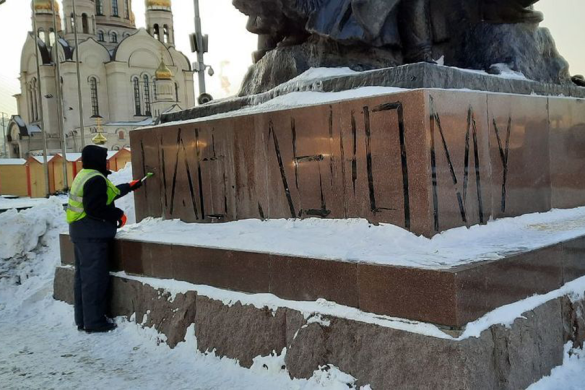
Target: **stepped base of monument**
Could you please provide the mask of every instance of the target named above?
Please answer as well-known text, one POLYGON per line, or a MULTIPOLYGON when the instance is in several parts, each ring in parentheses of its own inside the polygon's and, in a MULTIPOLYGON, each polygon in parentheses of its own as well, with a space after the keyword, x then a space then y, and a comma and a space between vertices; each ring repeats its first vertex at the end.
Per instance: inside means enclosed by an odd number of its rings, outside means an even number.
MULTIPOLYGON (((164 288, 165 281, 152 278, 138 278, 116 273, 113 278, 112 315, 127 317, 146 327, 151 327, 163 334, 160 338, 173 347, 183 340, 188 332, 195 332, 198 351, 238 360, 239 365, 250 367, 256 357, 283 353, 286 367, 292 378, 308 378, 320 367, 330 364, 357 378, 357 385, 370 384, 372 389, 523 389, 550 373, 553 368, 562 364, 565 344, 572 341, 575 346, 582 345, 585 335, 585 323, 581 313, 585 310, 585 301, 573 300, 561 295, 525 312, 508 327, 500 325, 489 326, 478 335, 469 337, 458 332, 443 333, 433 326, 360 313, 351 316, 351 309, 346 307, 337 312, 334 304, 297 302, 274 299, 262 294, 240 294, 204 286, 184 285, 173 293, 164 288)), ((74 271, 71 266, 61 266, 56 270, 54 297, 72 304, 74 271)))
MULTIPOLYGON (((297 301, 312 301, 323 299, 366 312, 434 324, 457 330, 498 307, 538 294, 544 294, 557 289, 569 282, 585 275, 585 235, 573 239, 531 251, 512 254, 500 260, 476 262, 445 269, 428 269, 319 259, 193 246, 116 239, 112 253, 113 269, 133 275, 162 279, 169 279, 245 293, 268 293, 280 298, 297 301)), ((61 235, 61 256, 63 265, 74 265, 73 245, 67 235, 61 235)))

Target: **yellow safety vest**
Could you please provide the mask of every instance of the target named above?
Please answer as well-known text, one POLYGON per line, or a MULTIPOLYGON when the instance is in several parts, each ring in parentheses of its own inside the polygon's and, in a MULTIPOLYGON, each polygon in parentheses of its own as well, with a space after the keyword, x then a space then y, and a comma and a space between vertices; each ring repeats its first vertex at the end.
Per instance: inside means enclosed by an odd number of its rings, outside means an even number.
POLYGON ((120 194, 120 190, 99 171, 88 169, 82 169, 73 181, 69 197, 67 212, 67 222, 71 224, 85 218, 87 214, 86 214, 83 206, 84 186, 89 180, 97 176, 103 177, 107 184, 107 205, 111 205, 120 194))

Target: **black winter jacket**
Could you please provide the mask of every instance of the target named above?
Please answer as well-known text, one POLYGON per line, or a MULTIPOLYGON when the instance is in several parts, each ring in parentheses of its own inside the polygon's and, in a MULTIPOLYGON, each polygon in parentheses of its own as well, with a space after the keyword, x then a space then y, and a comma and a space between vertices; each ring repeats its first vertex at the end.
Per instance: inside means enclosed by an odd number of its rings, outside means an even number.
MULTIPOLYGON (((117 223, 122 217, 124 213, 123 210, 116 208, 114 202, 107 206, 107 184, 103 177, 97 176, 86 182, 84 186, 83 206, 87 216, 81 220, 70 224, 70 235, 73 240, 78 239, 113 239, 117 231, 117 223)), ((95 146, 89 146, 83 149, 82 160, 83 168, 97 170, 107 177, 111 172, 107 170, 107 150, 103 148, 95 146)), ((127 195, 131 191, 129 183, 116 186, 121 192, 117 199, 127 195)))

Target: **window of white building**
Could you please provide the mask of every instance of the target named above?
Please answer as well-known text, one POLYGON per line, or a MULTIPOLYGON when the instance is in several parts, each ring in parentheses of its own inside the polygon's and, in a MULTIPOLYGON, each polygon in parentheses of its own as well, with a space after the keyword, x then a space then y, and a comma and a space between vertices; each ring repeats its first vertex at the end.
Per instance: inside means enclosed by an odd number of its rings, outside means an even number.
POLYGON ((100 116, 99 112, 98 89, 97 80, 94 76, 89 79, 90 87, 91 99, 92 113, 92 117, 96 117, 100 116))
POLYGON ((145 115, 147 116, 152 116, 151 107, 150 84, 148 74, 143 76, 144 88, 144 95, 145 115))
POLYGON ((96 14, 99 15, 103 15, 104 13, 104 11, 103 0, 96 0, 96 14))
POLYGON ((137 116, 141 116, 142 114, 141 103, 140 88, 139 81, 138 77, 134 77, 133 80, 134 97, 135 103, 135 115, 137 116))
POLYGON ((119 16, 118 0, 112 0, 112 16, 119 16))

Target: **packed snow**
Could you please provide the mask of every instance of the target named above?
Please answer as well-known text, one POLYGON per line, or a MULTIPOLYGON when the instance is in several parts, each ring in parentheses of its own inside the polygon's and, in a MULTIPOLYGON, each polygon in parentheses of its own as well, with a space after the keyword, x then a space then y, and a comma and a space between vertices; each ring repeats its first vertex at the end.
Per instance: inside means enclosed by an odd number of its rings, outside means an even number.
POLYGON ((585 207, 568 210, 559 210, 491 221, 486 225, 451 229, 429 239, 387 223, 375 226, 362 219, 335 220, 331 219, 281 220, 247 220, 216 224, 189 224, 176 220, 148 219, 121 231, 119 237, 131 240, 218 248, 352 262, 360 262, 431 269, 444 269, 473 262, 501 259, 511 254, 533 250, 585 235, 585 207))
MULTIPOLYGON (((47 199, 45 198, 34 198, 22 197, 24 198, 16 197, 8 197, 0 196, 0 212, 5 210, 16 209, 24 209, 29 208, 46 203, 47 199)), ((61 195, 57 197, 63 205, 67 203, 67 197, 61 195)))
POLYGON ((227 306, 232 306, 238 303, 262 309, 266 308, 274 312, 281 307, 301 312, 308 321, 323 323, 322 316, 342 318, 358 322, 366 323, 431 337, 460 341, 471 338, 479 338, 482 332, 495 325, 510 326, 525 313, 533 310, 550 301, 567 295, 573 302, 585 299, 585 276, 568 283, 559 289, 540 295, 536 295, 498 308, 475 321, 467 324, 463 332, 457 336, 446 333, 439 327, 432 324, 365 312, 355 308, 342 305, 322 299, 313 302, 301 301, 293 301, 280 298, 272 294, 251 294, 219 289, 211 286, 197 285, 186 282, 129 275, 124 272, 118 272, 113 275, 121 278, 137 281, 156 289, 162 289, 170 294, 169 300, 173 301, 177 294, 184 294, 190 291, 195 291, 200 296, 205 296, 221 302, 227 306))
MULTIPOLYGON (((257 357, 251 370, 241 368, 235 361, 197 352, 193 328, 188 333, 187 340, 171 351, 163 341, 165 337, 150 329, 145 329, 121 318, 117 319, 119 327, 116 331, 101 335, 88 335, 75 329, 72 307, 52 299, 52 287, 55 267, 59 264, 58 234, 67 229, 63 208, 59 201, 53 198, 28 210, 18 212, 14 210, 0 214, 0 231, 3 245, 0 260, 0 368, 0 382, 6 390, 51 388, 66 389, 91 388, 168 389, 313 389, 338 390, 351 388, 356 380, 332 366, 319 370, 308 380, 291 380, 282 365, 286 351, 275 351, 272 356, 257 357)), ((582 299, 585 288, 585 278, 581 278, 552 293, 532 298, 501 308, 468 327, 467 337, 473 337, 480 327, 484 327, 491 322, 509 324, 526 311, 560 295, 568 295, 573 299, 582 299)), ((528 390, 581 389, 585 380, 585 353, 567 347, 564 365, 554 370, 551 375, 533 386, 528 390)), ((141 278, 139 280, 177 292, 183 289, 196 289, 229 303, 238 300, 245 304, 265 305, 269 307, 285 306, 287 302, 262 294, 252 295, 235 293, 204 286, 193 286, 180 282, 141 278)), ((305 313, 308 320, 328 326, 326 317, 342 316, 360 321, 366 314, 331 302, 319 301, 315 302, 296 302, 297 309, 305 313)), ((422 331, 435 332, 431 325, 371 315, 371 321, 378 321, 381 326, 402 322, 402 327, 411 329, 420 324, 422 331)), ((118 179, 126 182, 132 173, 121 172, 118 179)))
POLYGON ((286 93, 260 104, 246 107, 238 110, 177 122, 162 123, 156 126, 152 126, 147 128, 160 127, 167 127, 179 123, 183 125, 187 124, 220 119, 238 117, 248 115, 278 111, 283 110, 338 102, 347 100, 378 96, 407 91, 406 89, 391 87, 380 87, 372 86, 370 87, 363 87, 341 92, 321 92, 307 91, 286 93))
MULTIPOLYGON (((355 379, 333 367, 325 367, 308 380, 291 380, 281 364, 283 351, 278 351, 272 356, 257 358, 251 370, 240 367, 236 361, 197 352, 193 329, 189 331, 187 340, 172 350, 162 342, 164 337, 151 329, 145 329, 123 319, 117 319, 119 327, 116 331, 101 335, 90 335, 77 331, 74 324, 72 307, 52 298, 54 270, 60 264, 58 234, 67 230, 63 208, 57 200, 53 198, 42 204, 20 213, 15 210, 0 214, 0 234, 3 254, 0 258, 0 339, 2 343, 0 350, 0 386, 3 390, 100 388, 157 390, 161 388, 177 389, 238 390, 242 389, 259 390, 285 389, 298 390, 344 390, 354 385, 355 379)), ((125 181, 132 173, 124 172, 112 179, 125 181)))

